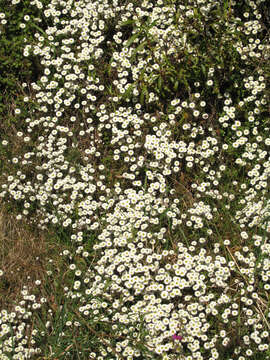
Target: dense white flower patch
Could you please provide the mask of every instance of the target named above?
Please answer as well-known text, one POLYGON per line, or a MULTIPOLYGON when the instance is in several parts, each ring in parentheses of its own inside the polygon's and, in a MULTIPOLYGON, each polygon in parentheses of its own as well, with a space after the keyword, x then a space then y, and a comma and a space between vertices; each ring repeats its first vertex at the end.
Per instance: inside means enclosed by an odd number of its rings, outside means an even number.
MULTIPOLYGON (((187 84, 187 98, 168 96, 166 108, 159 105, 158 74, 171 58, 171 74, 176 76, 184 61, 194 61, 200 51, 207 55, 207 49, 201 49, 196 33, 196 25, 202 31, 198 8, 204 20, 215 18, 219 2, 195 1, 186 6, 170 1, 144 1, 139 4, 128 1, 53 1, 42 10, 50 25, 42 32, 36 34, 36 44, 25 44, 24 56, 37 55, 45 70, 37 83, 30 84, 38 106, 23 122, 22 130, 18 133, 23 151, 12 158, 13 173, 4 175, 6 180, 1 193, 2 198, 19 201, 23 215, 31 215, 43 230, 52 225, 70 231, 70 241, 78 243, 76 254, 87 260, 89 247, 95 252, 96 262, 84 273, 71 266, 77 278, 72 287, 66 291, 66 298, 78 301, 78 311, 85 320, 93 322, 109 322, 114 332, 112 345, 108 339, 90 354, 91 358, 107 359, 115 347, 114 359, 186 359, 220 359, 229 348, 231 358, 241 360, 251 357, 254 351, 265 352, 269 347, 269 313, 266 300, 270 285, 269 279, 270 247, 269 202, 266 191, 270 177, 269 139, 261 123, 260 114, 266 109, 267 98, 264 92, 266 81, 260 68, 253 77, 243 68, 234 87, 244 89, 237 104, 227 88, 221 95, 214 75, 221 67, 202 69, 206 76, 205 83, 196 82, 187 84), (217 225, 220 208, 233 211, 230 216, 238 226, 239 249, 231 248, 230 234, 220 234, 217 225), (181 185, 181 174, 186 171, 190 175, 189 202, 176 191, 181 185), (143 91, 142 81, 149 90, 148 103, 154 105, 154 110, 147 112, 140 102, 143 91), (211 112, 211 105, 202 91, 209 88, 220 107, 219 113, 211 112), (220 134, 230 130, 230 141, 222 144, 220 134), (177 346, 171 337, 178 332, 183 338, 177 346), (248 231, 255 226, 256 230, 248 244, 248 231), (239 335, 236 330, 240 320, 245 331, 239 335), (248 179, 242 183, 240 172, 246 170, 248 179), (133 96, 125 103, 125 96, 130 88, 133 96), (232 157, 231 170, 226 161, 227 157, 232 157), (236 336, 244 339, 233 343, 236 336), (228 181, 228 191, 222 190, 228 181), (133 30, 125 31, 127 24, 133 30), (142 328, 146 335, 139 334, 142 328), (187 239, 183 227, 189 235, 187 239)), ((231 41, 236 53, 248 66, 254 57, 264 56, 269 47, 258 38, 262 29, 255 3, 249 0, 245 4, 253 20, 244 20, 232 14, 237 2, 230 1, 232 16, 224 23, 224 36, 218 40, 226 47, 231 41)), ((5 340, 0 356, 9 352, 10 340, 5 340)), ((9 325, 3 325, 1 338, 7 335, 9 325)), ((33 6, 42 7, 41 2, 32 2, 33 6)), ((20 117, 20 108, 14 112, 20 117)))
POLYGON ((10 359, 10 355, 13 354, 12 359, 28 359, 41 352, 40 348, 34 346, 37 342, 31 337, 39 331, 35 328, 31 329, 31 321, 30 321, 34 311, 40 308, 47 300, 43 297, 38 302, 35 295, 29 295, 29 291, 26 287, 22 292, 23 299, 18 306, 16 305, 13 312, 8 312, 5 310, 0 311, 0 337, 1 341, 0 356, 1 359, 6 360, 10 359))

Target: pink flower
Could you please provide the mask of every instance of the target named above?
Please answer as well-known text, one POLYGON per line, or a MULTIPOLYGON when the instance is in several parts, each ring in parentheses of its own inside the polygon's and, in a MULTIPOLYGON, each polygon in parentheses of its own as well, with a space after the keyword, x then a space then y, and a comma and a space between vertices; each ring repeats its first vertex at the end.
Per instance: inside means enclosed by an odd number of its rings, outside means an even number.
POLYGON ((173 337, 172 335, 173 340, 182 340, 182 336, 174 334, 173 337))

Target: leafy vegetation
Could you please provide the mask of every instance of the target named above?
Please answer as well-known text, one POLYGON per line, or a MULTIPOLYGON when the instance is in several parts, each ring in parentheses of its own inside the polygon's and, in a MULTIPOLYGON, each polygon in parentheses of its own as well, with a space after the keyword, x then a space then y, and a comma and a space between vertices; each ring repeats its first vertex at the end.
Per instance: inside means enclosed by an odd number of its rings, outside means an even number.
POLYGON ((0 359, 111 359, 260 360, 270 359, 269 330, 270 199, 269 194, 270 159, 269 74, 269 14, 266 1, 200 0, 117 1, 0 0, 0 117, 0 193, 1 203, 0 232, 0 359))

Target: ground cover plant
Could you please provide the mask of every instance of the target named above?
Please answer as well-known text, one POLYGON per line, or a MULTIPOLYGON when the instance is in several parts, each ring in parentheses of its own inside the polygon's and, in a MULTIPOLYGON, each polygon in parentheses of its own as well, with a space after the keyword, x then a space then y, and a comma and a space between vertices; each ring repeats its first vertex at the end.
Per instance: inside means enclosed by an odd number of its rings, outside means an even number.
POLYGON ((270 210, 269 181, 270 176, 269 59, 269 13, 265 1, 153 0, 83 0, 77 1, 1 0, 0 26, 1 88, 0 196, 1 200, 0 235, 0 359, 99 359, 222 360, 270 359, 270 292, 270 210))

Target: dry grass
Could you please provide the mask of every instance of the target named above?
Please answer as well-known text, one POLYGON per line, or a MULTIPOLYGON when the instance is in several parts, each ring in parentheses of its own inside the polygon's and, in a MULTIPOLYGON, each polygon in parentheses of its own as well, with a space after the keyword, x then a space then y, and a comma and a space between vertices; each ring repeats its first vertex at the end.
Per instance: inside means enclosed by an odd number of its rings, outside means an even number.
POLYGON ((52 248, 52 244, 49 243, 47 236, 32 228, 24 221, 19 222, 13 214, 8 213, 4 205, 0 203, 0 268, 4 273, 0 280, 0 309, 10 309, 15 301, 20 299, 20 292, 25 284, 29 288, 35 286, 34 281, 38 279, 44 279, 45 271, 45 267, 48 260, 48 256, 52 248))

